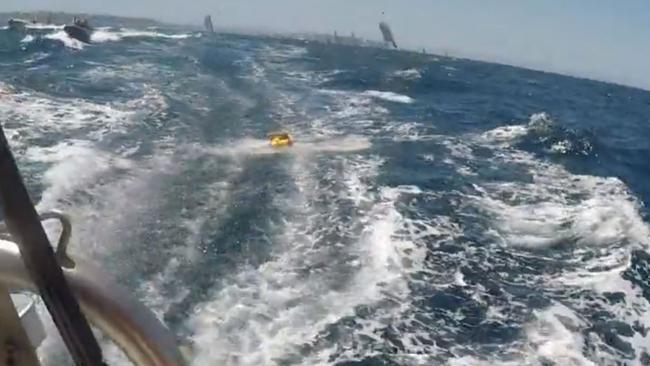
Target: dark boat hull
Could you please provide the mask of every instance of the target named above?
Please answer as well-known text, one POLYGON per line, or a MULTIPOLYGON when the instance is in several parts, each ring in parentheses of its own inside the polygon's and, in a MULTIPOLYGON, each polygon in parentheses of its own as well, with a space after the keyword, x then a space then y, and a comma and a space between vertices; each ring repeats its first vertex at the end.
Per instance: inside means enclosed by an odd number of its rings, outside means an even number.
POLYGON ((80 27, 76 25, 64 25, 64 30, 69 37, 73 38, 85 43, 90 43, 91 32, 87 29, 80 27))
POLYGON ((8 28, 13 31, 25 31, 27 23, 29 22, 23 20, 17 19, 10 19, 8 22, 8 28))

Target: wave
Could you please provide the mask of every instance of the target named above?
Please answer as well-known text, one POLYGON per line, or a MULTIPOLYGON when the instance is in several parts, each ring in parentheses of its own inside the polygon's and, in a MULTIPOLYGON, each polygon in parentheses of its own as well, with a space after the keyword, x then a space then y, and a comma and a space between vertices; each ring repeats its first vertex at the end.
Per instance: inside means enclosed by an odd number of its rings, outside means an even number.
MULTIPOLYGON (((611 245, 623 239, 645 244, 650 239, 650 231, 640 215, 640 203, 619 178, 572 174, 560 165, 538 159, 534 152, 525 151, 541 144, 548 153, 568 153, 556 147, 560 141, 563 147, 575 147, 571 152, 578 154, 589 154, 593 150, 591 141, 570 130, 561 127, 545 113, 531 115, 529 124, 523 125, 502 126, 486 132, 477 137, 478 142, 500 152, 491 162, 505 171, 522 172, 528 177, 523 181, 485 184, 480 190, 482 194, 477 197, 482 207, 498 220, 497 230, 506 243, 534 248, 558 245, 611 245)), ((471 159, 476 157, 470 155, 463 158, 471 159)))
POLYGON ((414 122, 391 122, 384 125, 379 132, 379 136, 384 137, 391 136, 394 141, 420 141, 441 140, 441 135, 434 133, 434 128, 426 124, 414 122))
POLYGON ((365 119, 385 115, 389 113, 387 109, 373 102, 372 98, 370 96, 359 93, 335 90, 321 89, 320 92, 326 95, 332 96, 334 100, 331 117, 342 123, 348 123, 351 118, 362 117, 365 119))
POLYGON ((122 28, 118 30, 110 28, 104 28, 102 29, 98 29, 91 34, 91 41, 94 43, 115 42, 130 39, 144 39, 148 38, 155 39, 186 39, 192 37, 191 33, 171 34, 156 31, 144 30, 128 29, 122 28))
MULTIPOLYGON (((96 43, 117 42, 130 39, 144 39, 148 38, 155 39, 186 39, 193 36, 189 33, 182 33, 178 34, 172 33, 165 33, 157 31, 128 29, 116 29, 109 27, 101 27, 94 30, 91 36, 91 43, 96 43)), ((83 49, 86 44, 68 36, 61 26, 46 26, 39 28, 34 28, 41 30, 53 30, 53 32, 42 34, 27 34, 22 41, 24 43, 34 43, 42 38, 57 41, 63 43, 66 47, 79 50, 83 49)))
POLYGON ((117 33, 113 32, 109 29, 97 29, 91 33, 91 43, 97 43, 112 42, 119 41, 123 38, 117 33))
POLYGON ((25 38, 24 38, 19 42, 23 43, 27 43, 31 42, 36 38, 32 35, 26 35, 25 38))
POLYGON ((411 69, 405 69, 396 71, 391 74, 395 77, 401 78, 407 80, 416 80, 421 78, 422 76, 421 72, 417 69, 409 68, 411 69))
POLYGON ((461 236, 453 241, 463 243, 463 235, 471 238, 464 249, 452 255, 441 249, 431 251, 437 265, 432 271, 450 279, 454 268, 461 267, 461 273, 448 288, 440 289, 434 310, 428 308, 417 315, 432 321, 432 328, 414 323, 408 334, 423 338, 422 333, 431 332, 428 342, 447 345, 442 348, 410 345, 402 352, 428 355, 423 357, 405 357, 406 363, 465 365, 535 365, 549 363, 580 365, 614 364, 622 359, 638 365, 647 353, 648 334, 643 330, 648 321, 644 314, 650 309, 644 276, 650 262, 646 251, 650 246, 650 227, 644 218, 643 205, 620 178, 573 173, 543 156, 523 150, 521 142, 533 135, 535 139, 558 128, 546 115, 532 115, 529 124, 499 127, 482 134, 468 134, 461 137, 439 136, 431 141, 449 148, 447 157, 423 159, 428 165, 452 165, 470 186, 461 193, 443 191, 441 197, 462 198, 455 215, 461 223, 461 236), (503 353, 465 339, 478 333, 491 335, 488 342, 497 342, 508 350, 503 353), (482 280, 497 268, 508 268, 507 280, 499 276, 491 280, 482 280), (450 302, 465 310, 449 310, 450 302), (452 268, 446 268, 446 261, 453 261, 452 268), (466 327, 474 327, 472 333, 465 333, 466 327))
POLYGON ((631 325, 648 323, 640 314, 650 310, 649 302, 644 299, 644 283, 637 287, 639 270, 645 270, 642 258, 647 257, 645 250, 650 247, 650 226, 644 219, 642 203, 630 191, 624 182, 617 178, 572 173, 561 165, 546 160, 533 153, 522 150, 522 141, 543 139, 563 131, 546 114, 535 114, 527 125, 501 126, 480 135, 470 135, 464 140, 454 140, 450 145, 458 146, 452 158, 460 169, 468 160, 473 172, 489 169, 493 172, 488 180, 476 174, 471 176, 473 193, 464 193, 466 204, 479 211, 462 211, 475 218, 484 232, 483 240, 508 249, 508 253, 528 252, 520 259, 529 264, 539 261, 549 267, 538 274, 532 266, 519 274, 518 285, 541 289, 549 303, 531 312, 532 317, 523 328, 523 348, 513 345, 508 356, 461 357, 451 360, 450 364, 486 365, 491 364, 537 364, 545 359, 560 364, 591 365, 598 363, 613 364, 622 357, 637 362, 644 357, 648 336, 631 325), (564 298, 565 293, 577 293, 576 297, 564 298), (528 270, 536 276, 526 276, 528 270), (485 148, 493 152, 487 155, 485 148), (556 265, 563 270, 556 271, 556 265))
POLYGON ((609 246, 630 241, 634 243, 649 243, 650 231, 640 215, 640 204, 631 194, 623 182, 616 178, 606 178, 584 175, 574 175, 555 165, 538 161, 530 154, 519 152, 510 154, 498 164, 504 169, 526 169, 531 177, 531 183, 521 182, 493 183, 483 186, 481 195, 476 197, 477 202, 494 220, 494 229, 504 244, 534 248, 561 245, 565 246, 576 245, 609 246), (514 167, 507 166, 514 163, 514 167))
POLYGON ((38 23, 34 24, 27 24, 26 27, 27 29, 42 30, 62 30, 64 26, 65 25, 49 24, 45 24, 38 23))
POLYGON ((577 155, 588 156, 596 154, 595 150, 598 142, 596 136, 585 131, 579 131, 565 127, 558 123, 546 113, 539 113, 531 116, 529 123, 525 125, 518 125, 504 126, 485 132, 482 136, 485 140, 503 144, 513 145, 528 150, 538 150, 553 154, 566 155, 577 155))
POLYGON ((47 34, 44 37, 44 38, 58 41, 64 44, 66 47, 79 50, 83 49, 85 44, 78 40, 72 38, 68 36, 66 32, 62 30, 60 30, 53 33, 47 34))
POLYGON ((583 354, 583 350, 587 345, 587 339, 580 333, 574 330, 589 326, 584 320, 570 308, 558 302, 553 304, 545 309, 533 311, 533 319, 525 325, 524 331, 525 339, 525 351, 511 350, 510 357, 500 358, 495 356, 479 357, 470 355, 454 357, 449 360, 447 366, 486 366, 498 364, 507 366, 530 365, 539 365, 554 364, 578 366, 596 366, 594 362, 583 354))
POLYGON ((145 120, 150 116, 164 117, 168 106, 164 97, 159 90, 145 85, 142 89, 138 98, 130 99, 124 102, 104 103, 95 103, 79 98, 55 98, 29 90, 16 90, 7 84, 3 84, 7 86, 0 85, 0 92, 5 91, 0 100, 0 122, 12 121, 6 128, 16 138, 11 142, 22 145, 37 141, 41 144, 47 141, 64 136, 69 137, 82 135, 87 139, 99 141, 111 135, 117 135, 127 133, 127 126, 132 126, 135 121, 145 120))
POLYGON ((87 190, 101 175, 116 169, 127 169, 132 166, 128 160, 115 157, 94 148, 91 142, 80 140, 70 140, 47 148, 39 147, 29 147, 26 152, 25 158, 33 162, 47 163, 51 167, 44 172, 43 181, 48 186, 41 195, 41 199, 37 206, 39 210, 45 210, 56 208, 61 199, 67 199, 79 189, 87 190))
POLYGON ((113 33, 122 39, 129 38, 152 38, 175 39, 186 39, 194 36, 190 33, 184 33, 174 34, 164 33, 157 31, 146 31, 131 29, 125 29, 123 28, 113 33))
POLYGON ((414 102, 414 99, 408 96, 388 91, 367 90, 362 94, 364 95, 383 100, 398 103, 410 104, 414 102))

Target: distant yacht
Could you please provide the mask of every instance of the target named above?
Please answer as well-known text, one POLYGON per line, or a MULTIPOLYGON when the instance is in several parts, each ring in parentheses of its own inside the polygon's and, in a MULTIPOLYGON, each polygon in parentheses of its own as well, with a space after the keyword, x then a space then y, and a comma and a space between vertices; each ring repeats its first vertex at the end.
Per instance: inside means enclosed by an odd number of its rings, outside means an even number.
POLYGON ((92 29, 89 25, 87 19, 80 19, 75 17, 72 25, 65 25, 63 29, 67 33, 69 37, 73 38, 85 43, 90 43, 91 33, 92 35, 92 29))
POLYGON ((205 29, 208 34, 214 34, 214 30, 212 20, 210 15, 206 15, 204 19, 204 25, 205 29))
POLYGON ((396 43, 392 32, 388 24, 387 23, 383 21, 379 23, 379 28, 382 33, 384 43, 387 44, 392 44, 393 47, 396 48, 398 47, 396 43))
POLYGON ((8 28, 13 31, 21 31, 19 32, 25 31, 27 25, 31 23, 29 21, 21 19, 15 19, 13 18, 8 20, 8 28))

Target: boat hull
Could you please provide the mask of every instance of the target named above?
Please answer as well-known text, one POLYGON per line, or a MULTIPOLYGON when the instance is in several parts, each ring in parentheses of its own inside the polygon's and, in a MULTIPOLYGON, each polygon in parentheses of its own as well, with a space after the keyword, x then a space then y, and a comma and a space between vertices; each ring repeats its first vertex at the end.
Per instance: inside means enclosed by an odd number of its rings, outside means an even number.
POLYGON ((72 38, 80 41, 86 43, 90 43, 91 33, 88 29, 83 28, 76 25, 64 25, 64 30, 68 36, 72 38))
POLYGON ((26 29, 27 22, 23 20, 17 19, 10 19, 8 22, 8 28, 13 31, 25 31, 26 29))

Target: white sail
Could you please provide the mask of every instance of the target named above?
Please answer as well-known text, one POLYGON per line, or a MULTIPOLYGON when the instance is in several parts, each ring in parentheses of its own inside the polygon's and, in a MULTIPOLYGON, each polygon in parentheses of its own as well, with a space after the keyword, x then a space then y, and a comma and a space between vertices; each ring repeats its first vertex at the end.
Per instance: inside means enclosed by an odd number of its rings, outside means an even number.
POLYGON ((394 46, 393 47, 397 48, 397 44, 396 43, 392 32, 388 24, 387 23, 383 21, 379 23, 379 27, 382 33, 383 39, 385 43, 390 43, 394 46))
POLYGON ((211 34, 214 33, 213 25, 212 23, 211 16, 207 14, 204 20, 204 25, 207 32, 211 34))

